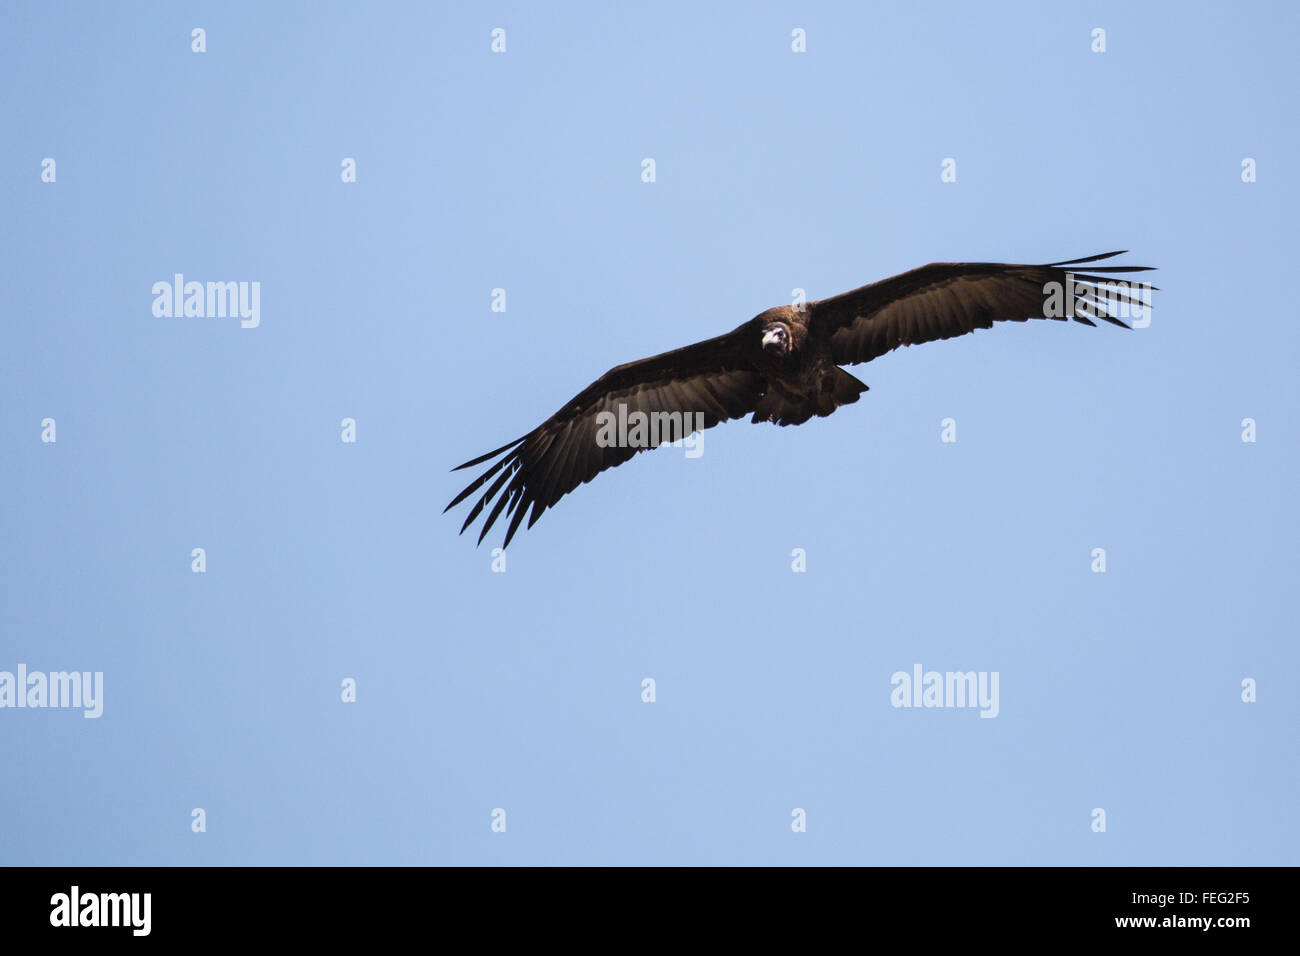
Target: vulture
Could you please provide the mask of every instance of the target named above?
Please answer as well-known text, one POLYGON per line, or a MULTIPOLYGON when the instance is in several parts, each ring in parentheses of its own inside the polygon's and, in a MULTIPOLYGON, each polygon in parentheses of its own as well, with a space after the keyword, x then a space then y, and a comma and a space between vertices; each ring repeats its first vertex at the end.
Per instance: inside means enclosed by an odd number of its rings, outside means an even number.
POLYGON ((1125 254, 1120 251, 1043 265, 992 263, 932 263, 826 299, 770 308, 724 335, 612 368, 528 434, 452 469, 457 471, 498 459, 449 503, 445 513, 491 483, 472 504, 461 534, 491 505, 478 540, 479 544, 503 513, 511 518, 502 547, 508 546, 530 508, 529 528, 564 495, 644 450, 752 413, 751 421, 795 426, 857 401, 868 386, 839 366, 866 363, 896 348, 950 338, 993 326, 993 322, 1038 318, 1071 319, 1095 328, 1095 319, 1130 329, 1115 313, 1123 306, 1148 306, 1141 294, 1152 287, 1110 278, 1117 274, 1150 271, 1151 266, 1087 265, 1125 254), (1075 266, 1087 266, 1087 274, 1070 271, 1075 266))

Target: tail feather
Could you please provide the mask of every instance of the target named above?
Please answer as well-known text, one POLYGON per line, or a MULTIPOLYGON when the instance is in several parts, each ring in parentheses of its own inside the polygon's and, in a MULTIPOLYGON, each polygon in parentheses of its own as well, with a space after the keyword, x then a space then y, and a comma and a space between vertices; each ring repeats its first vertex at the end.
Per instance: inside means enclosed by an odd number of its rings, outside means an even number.
POLYGON ((856 402, 868 386, 843 369, 836 367, 830 387, 814 396, 791 396, 775 388, 769 389, 758 402, 751 421, 755 423, 769 421, 782 426, 802 424, 815 415, 821 417, 828 416, 840 406, 856 402))
POLYGON ((853 403, 857 401, 861 393, 867 391, 869 387, 854 376, 841 368, 837 367, 834 385, 834 395, 837 406, 853 403))

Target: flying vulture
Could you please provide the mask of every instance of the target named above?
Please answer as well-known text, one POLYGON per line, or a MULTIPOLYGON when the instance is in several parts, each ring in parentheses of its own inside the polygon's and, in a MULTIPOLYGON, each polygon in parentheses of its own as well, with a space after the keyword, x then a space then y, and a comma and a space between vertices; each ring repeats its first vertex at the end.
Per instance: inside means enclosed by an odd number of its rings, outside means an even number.
POLYGON ((771 308, 724 335, 611 369, 528 434, 452 470, 466 469, 502 456, 449 503, 447 511, 492 482, 470 509, 461 533, 491 504, 478 543, 503 513, 512 517, 502 547, 507 547, 530 508, 529 528, 566 493, 644 450, 752 412, 751 421, 795 426, 856 401, 868 386, 838 366, 866 363, 900 346, 946 339, 992 326, 995 321, 1025 321, 1032 318, 1072 319, 1093 327, 1095 318, 1129 329, 1114 313, 1123 305, 1145 306, 1141 291, 1152 288, 1110 279, 1114 274, 1149 271, 1150 266, 1089 266, 1089 274, 1072 273, 1069 268, 1121 256, 1123 251, 1043 265, 988 263, 934 263, 822 300, 771 308))

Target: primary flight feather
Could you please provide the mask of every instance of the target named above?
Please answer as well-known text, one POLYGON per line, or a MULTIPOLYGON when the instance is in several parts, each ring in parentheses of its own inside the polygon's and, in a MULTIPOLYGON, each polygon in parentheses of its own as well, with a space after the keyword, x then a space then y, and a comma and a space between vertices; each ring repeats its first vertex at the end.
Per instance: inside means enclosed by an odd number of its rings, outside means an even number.
POLYGON ((507 547, 529 510, 529 528, 566 493, 650 447, 752 412, 752 421, 794 426, 856 401, 867 386, 838 366, 865 363, 900 346, 940 340, 991 327, 994 322, 1052 318, 1095 325, 1094 318, 1128 329, 1112 312, 1123 305, 1145 306, 1140 288, 1113 287, 1115 274, 1151 271, 1144 266, 1089 266, 1087 275, 1069 269, 1124 254, 1119 251, 1050 264, 933 263, 827 299, 769 309, 724 335, 611 369, 528 434, 456 468, 462 470, 501 457, 448 504, 447 511, 491 483, 475 501, 462 527, 462 533, 490 506, 478 542, 504 513, 510 520, 503 546, 507 547), (672 426, 653 441, 611 441, 612 425, 638 416, 672 426))

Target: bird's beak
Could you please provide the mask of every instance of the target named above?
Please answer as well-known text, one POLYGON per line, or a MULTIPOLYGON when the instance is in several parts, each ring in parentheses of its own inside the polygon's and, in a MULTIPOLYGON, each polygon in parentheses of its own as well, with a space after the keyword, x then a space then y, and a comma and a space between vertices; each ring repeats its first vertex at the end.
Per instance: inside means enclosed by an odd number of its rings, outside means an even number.
POLYGON ((778 328, 773 328, 765 332, 761 341, 762 348, 765 350, 780 350, 782 347, 782 331, 778 328))

